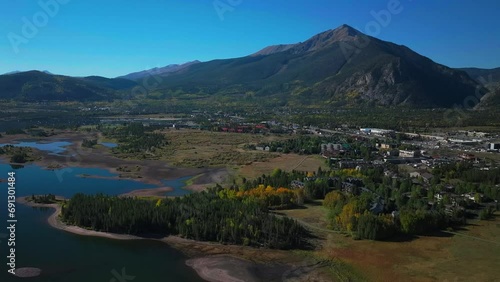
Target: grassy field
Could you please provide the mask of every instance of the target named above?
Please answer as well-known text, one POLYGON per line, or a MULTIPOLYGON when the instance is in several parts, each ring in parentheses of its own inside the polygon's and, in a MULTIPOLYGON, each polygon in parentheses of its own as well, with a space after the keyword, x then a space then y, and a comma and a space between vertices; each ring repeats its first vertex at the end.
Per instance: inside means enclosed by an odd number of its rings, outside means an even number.
POLYGON ((251 163, 257 161, 264 161, 277 156, 279 154, 259 151, 246 151, 242 149, 244 144, 252 143, 265 142, 280 139, 289 138, 289 136, 285 137, 275 136, 267 136, 248 134, 227 133, 196 130, 168 130, 164 132, 170 144, 161 152, 164 159, 176 166, 189 167, 224 166, 239 166, 251 163))
POLYGON ((171 163, 172 165, 182 167, 227 167, 235 170, 236 174, 248 178, 252 178, 271 173, 276 168, 280 168, 288 171, 292 170, 315 171, 320 167, 326 170, 327 166, 323 158, 319 156, 310 156, 261 151, 243 149, 244 144, 256 144, 260 142, 266 142, 294 138, 288 135, 279 136, 275 135, 266 136, 257 134, 245 134, 218 132, 203 131, 199 130, 166 130, 164 132, 170 143, 159 152, 162 156, 161 158, 171 163))
POLYGON ((362 281, 498 281, 500 274, 498 266, 500 259, 500 215, 495 220, 485 221, 472 221, 461 230, 452 233, 444 232, 437 232, 431 235, 412 238, 405 238, 391 242, 385 242, 364 240, 356 241, 346 235, 322 230, 326 225, 325 217, 327 212, 321 205, 309 205, 306 209, 282 211, 286 214, 306 223, 315 234, 320 238, 321 247, 313 253, 315 257, 328 257, 337 267, 330 268, 340 280, 362 281))
POLYGON ((325 161, 322 157, 314 155, 304 156, 306 155, 290 154, 283 154, 281 155, 276 155, 275 157, 264 162, 254 162, 250 164, 244 166, 239 170, 239 174, 247 178, 252 178, 271 173, 275 168, 279 168, 286 171, 296 170, 305 171, 317 171, 318 167, 324 169, 328 168, 325 161))

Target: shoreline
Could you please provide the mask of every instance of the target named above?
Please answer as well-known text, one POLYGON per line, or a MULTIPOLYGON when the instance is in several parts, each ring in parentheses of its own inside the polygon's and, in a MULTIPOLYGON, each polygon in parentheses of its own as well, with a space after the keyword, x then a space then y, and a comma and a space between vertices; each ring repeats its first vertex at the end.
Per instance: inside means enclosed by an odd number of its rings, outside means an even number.
MULTIPOLYGON (((60 203, 50 204, 38 204, 29 202, 20 196, 17 201, 33 207, 49 207, 55 210, 47 219, 47 223, 54 228, 81 236, 90 236, 118 240, 153 240, 165 243, 171 247, 180 251, 186 256, 186 264, 197 272, 202 279, 216 282, 265 281, 269 276, 278 281, 284 272, 300 265, 303 259, 296 255, 292 255, 289 251, 253 248, 244 246, 220 244, 215 242, 197 241, 175 236, 170 236, 162 238, 153 238, 96 231, 65 224, 60 220, 61 208, 60 203)), ((224 181, 229 176, 229 169, 225 167, 185 168, 179 168, 171 166, 164 160, 148 160, 120 159, 106 148, 80 148, 81 139, 87 134, 67 132, 43 139, 44 141, 63 138, 70 142, 63 155, 52 155, 44 151, 35 150, 34 154, 39 158, 35 161, 29 162, 23 165, 36 165, 43 169, 50 170, 59 170, 74 167, 105 169, 116 176, 104 177, 92 175, 78 175, 83 178, 109 178, 117 180, 122 179, 132 180, 147 184, 158 185, 154 188, 134 190, 117 196, 158 196, 161 192, 163 197, 172 187, 167 187, 158 179, 165 179, 170 180, 190 176, 189 180, 184 184, 183 189, 193 192, 203 191, 210 185, 224 181), (123 166, 132 168, 140 166, 140 172, 129 173, 117 170, 123 166), (137 174, 142 177, 136 179, 137 174)), ((1 161, 6 156, 0 156, 1 161)), ((4 163, 9 164, 7 158, 4 163)), ((11 140, 17 137, 11 136, 11 140)))
MULTIPOLYGON (((188 255, 185 264, 195 270, 202 279, 212 282, 228 282, 259 281, 255 275, 248 271, 252 266, 253 262, 247 261, 243 259, 226 254, 223 255, 211 255, 199 257, 192 257, 188 255), (240 271, 234 271, 235 268, 240 271)), ((152 240, 162 242, 167 244, 171 247, 182 250, 183 248, 193 244, 209 246, 214 246, 218 245, 217 243, 197 241, 176 236, 170 236, 156 239, 138 236, 90 230, 76 226, 68 225, 60 220, 61 208, 60 203, 46 204, 33 203, 26 200, 27 197, 18 197, 16 200, 17 203, 33 207, 44 207, 53 208, 54 212, 48 217, 47 222, 51 227, 74 234, 82 236, 87 236, 98 237, 117 240, 152 240)), ((57 199, 62 200, 66 199, 58 196, 57 199)))
POLYGON ((147 189, 141 189, 133 190, 129 192, 122 194, 118 195, 118 197, 173 197, 168 195, 168 193, 173 191, 175 190, 171 187, 165 186, 164 187, 160 187, 147 189))
MULTIPOLYGON (((223 181, 228 175, 228 170, 225 168, 210 167, 200 168, 186 167, 182 168, 171 166, 167 161, 159 159, 151 160, 143 160, 127 158, 120 158, 111 152, 109 148, 81 148, 81 140, 88 138, 91 133, 75 132, 65 130, 48 137, 38 138, 34 138, 26 134, 7 135, 2 137, 2 143, 17 143, 24 139, 32 139, 40 143, 49 143, 63 140, 71 144, 64 147, 65 151, 57 155, 52 154, 48 151, 43 151, 33 148, 35 160, 20 165, 26 165, 35 164, 46 170, 67 169, 72 167, 87 168, 97 168, 106 170, 116 176, 110 178, 133 180, 140 182, 159 186, 164 185, 161 180, 172 180, 188 176, 193 178, 191 185, 187 185, 183 188, 192 192, 202 191, 209 185, 223 181), (140 171, 120 171, 119 168, 124 167, 140 167, 140 171)), ((0 156, 0 161, 9 164, 9 159, 5 156, 0 156)))

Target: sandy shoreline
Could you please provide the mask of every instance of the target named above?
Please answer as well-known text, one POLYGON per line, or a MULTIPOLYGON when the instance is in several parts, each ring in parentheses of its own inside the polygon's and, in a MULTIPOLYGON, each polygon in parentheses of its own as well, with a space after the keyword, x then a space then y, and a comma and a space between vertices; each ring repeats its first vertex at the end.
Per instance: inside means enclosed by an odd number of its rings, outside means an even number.
MULTIPOLYGON (((154 240, 163 242, 181 251, 189 258, 186 263, 196 271, 204 280, 211 281, 231 282, 248 281, 266 281, 272 276, 274 281, 278 281, 284 271, 298 262, 289 252, 276 250, 259 249, 248 247, 197 241, 174 236, 156 239, 130 235, 118 234, 95 231, 65 224, 59 218, 62 207, 58 204, 37 204, 31 203, 20 197, 17 202, 36 207, 49 207, 55 210, 49 217, 47 221, 52 227, 78 235, 99 237, 118 240, 154 240), (277 266, 276 262, 281 262, 277 266)), ((47 152, 35 151, 40 160, 25 165, 35 164, 47 169, 65 169, 73 167, 96 168, 105 169, 112 173, 118 175, 112 179, 128 179, 159 186, 158 188, 135 190, 119 196, 165 196, 172 188, 163 186, 162 179, 174 179, 189 176, 194 176, 183 189, 190 190, 195 192, 205 190, 207 186, 222 182, 228 175, 228 170, 224 168, 178 168, 169 166, 164 160, 141 160, 121 159, 112 154, 107 148, 97 148, 91 149, 81 148, 80 144, 82 139, 88 136, 79 132, 72 133, 68 132, 42 139, 46 142, 63 139, 72 143, 67 148, 66 155, 51 155, 47 152), (129 173, 117 170, 121 167, 137 167, 141 170, 129 173), (76 157, 70 155, 76 153, 76 157), (140 178, 135 177, 140 174, 140 178)), ((81 177, 100 178, 99 176, 87 175, 81 175, 81 177)), ((20 137, 9 136, 8 140, 14 140, 20 137)))
POLYGON ((213 282, 223 281, 228 282, 256 282, 260 280, 251 273, 253 267, 253 263, 239 258, 227 255, 217 255, 213 256, 191 259, 186 261, 186 264, 196 270, 199 276, 208 281, 213 282))
POLYGON ((159 188, 144 189, 140 189, 131 191, 120 195, 120 197, 163 197, 168 196, 167 192, 172 192, 174 189, 170 187, 157 187, 159 188))
MULTIPOLYGON (((225 255, 219 255, 215 256, 209 256, 198 258, 187 259, 186 264, 195 270, 202 279, 213 282, 245 282, 260 281, 249 271, 253 263, 236 257, 225 255)), ((205 242, 200 242, 175 236, 170 236, 157 239, 140 237, 140 236, 103 232, 90 230, 75 226, 71 226, 66 224, 60 220, 61 208, 60 204, 38 204, 27 201, 25 197, 19 197, 16 201, 21 204, 36 207, 46 207, 53 208, 54 212, 49 216, 48 221, 49 225, 60 230, 83 236, 91 236, 119 240, 156 240, 168 244, 173 247, 178 247, 186 244, 215 245, 215 243, 205 242)), ((61 196, 56 198, 63 199, 61 196)))

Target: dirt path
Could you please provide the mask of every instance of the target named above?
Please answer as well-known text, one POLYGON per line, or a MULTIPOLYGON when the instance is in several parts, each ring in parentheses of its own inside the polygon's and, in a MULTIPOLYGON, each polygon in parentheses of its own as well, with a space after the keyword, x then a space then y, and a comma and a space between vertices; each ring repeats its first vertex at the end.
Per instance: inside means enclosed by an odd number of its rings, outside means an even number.
POLYGON ((287 217, 295 220, 302 225, 310 229, 313 229, 318 231, 330 233, 340 234, 344 233, 342 231, 338 231, 325 228, 313 225, 305 221, 292 216, 289 216, 273 212, 271 213, 279 217, 287 217))
POLYGON ((500 246, 500 242, 497 242, 481 238, 475 236, 467 235, 462 233, 449 231, 441 231, 444 233, 452 234, 454 235, 461 236, 469 238, 480 241, 488 243, 491 243, 497 246, 500 246))
POLYGON ((305 156, 293 169, 294 170, 296 170, 308 157, 309 156, 305 156))

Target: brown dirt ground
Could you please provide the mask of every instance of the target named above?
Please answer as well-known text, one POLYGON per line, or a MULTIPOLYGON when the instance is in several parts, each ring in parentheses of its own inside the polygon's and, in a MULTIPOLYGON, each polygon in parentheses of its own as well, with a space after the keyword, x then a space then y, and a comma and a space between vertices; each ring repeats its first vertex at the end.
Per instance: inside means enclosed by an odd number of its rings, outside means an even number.
MULTIPOLYGON (((98 146, 94 148, 81 148, 82 139, 99 137, 95 133, 91 133, 64 131, 56 131, 57 134, 52 136, 38 139, 43 142, 50 142, 62 140, 73 143, 65 148, 68 150, 62 155, 53 155, 37 150, 35 154, 42 160, 34 162, 48 169, 54 168, 75 167, 93 167, 106 169, 113 173, 117 173, 119 177, 136 179, 146 183, 157 184, 161 184, 160 179, 171 179, 194 175, 205 175, 195 184, 211 184, 202 180, 212 181, 215 178, 219 179, 224 179, 227 172, 224 168, 183 168, 171 166, 167 161, 157 160, 144 160, 122 159, 118 158, 111 153, 109 148, 98 146), (121 172, 116 169, 120 167, 127 167, 132 168, 139 167, 140 171, 128 172, 121 172)), ((8 143, 22 139, 37 139, 26 135, 8 135, 1 138, 1 143, 8 143)))
POLYGON ((327 211, 319 205, 311 205, 306 209, 279 211, 315 227, 313 232, 320 237, 319 243, 323 246, 316 252, 317 256, 327 257, 333 260, 338 260, 354 267, 354 271, 362 275, 362 280, 375 281, 497 281, 500 274, 496 265, 500 259, 500 215, 495 220, 481 221, 473 221, 455 234, 444 232, 436 232, 427 236, 420 236, 412 238, 400 238, 390 242, 362 240, 357 241, 343 234, 318 231, 318 229, 327 227, 324 219, 327 211), (470 268, 478 271, 471 272, 470 268))
POLYGON ((283 154, 264 162, 254 162, 248 165, 240 167, 239 174, 247 178, 254 178, 262 175, 263 174, 268 174, 274 170, 272 169, 279 168, 285 171, 297 170, 304 171, 317 171, 318 167, 320 167, 323 169, 327 169, 327 166, 323 158, 319 156, 307 156, 295 154, 283 154))

